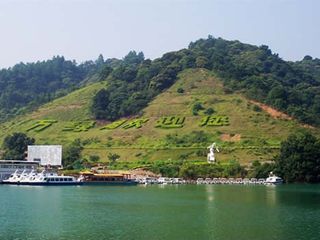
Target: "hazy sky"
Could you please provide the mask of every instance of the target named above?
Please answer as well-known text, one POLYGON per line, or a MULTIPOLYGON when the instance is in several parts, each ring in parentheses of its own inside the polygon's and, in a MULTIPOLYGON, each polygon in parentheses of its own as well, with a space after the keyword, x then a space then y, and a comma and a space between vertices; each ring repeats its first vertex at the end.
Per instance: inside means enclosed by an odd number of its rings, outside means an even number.
POLYGON ((68 59, 74 59, 79 62, 96 58, 101 53, 107 58, 114 57, 121 58, 131 50, 143 51, 146 57, 153 58, 159 57, 166 52, 187 47, 190 42, 205 37, 209 34, 231 40, 237 39, 243 42, 259 45, 266 44, 283 58, 287 60, 297 60, 308 54, 320 58, 320 0, 19 0, 0 0, 0 68, 11 66, 21 61, 26 62, 48 59, 55 55, 63 55, 68 59))

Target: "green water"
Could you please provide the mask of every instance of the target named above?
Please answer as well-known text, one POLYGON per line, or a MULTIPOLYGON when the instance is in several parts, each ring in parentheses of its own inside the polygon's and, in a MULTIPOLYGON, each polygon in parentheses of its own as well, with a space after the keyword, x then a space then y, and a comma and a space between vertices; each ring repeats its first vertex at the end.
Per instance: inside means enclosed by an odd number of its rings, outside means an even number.
POLYGON ((0 239, 140 239, 226 239, 315 239, 320 239, 320 185, 286 185, 274 187, 262 186, 192 185, 178 186, 132 186, 128 187, 96 186, 80 186, 48 187, 10 186, 0 185, 0 239))

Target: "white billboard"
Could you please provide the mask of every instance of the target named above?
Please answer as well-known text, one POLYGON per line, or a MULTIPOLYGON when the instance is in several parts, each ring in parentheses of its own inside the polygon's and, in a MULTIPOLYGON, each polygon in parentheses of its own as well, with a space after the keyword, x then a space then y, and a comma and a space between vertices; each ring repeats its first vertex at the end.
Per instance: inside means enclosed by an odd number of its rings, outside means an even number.
POLYGON ((40 162, 40 165, 44 166, 48 165, 53 166, 61 166, 62 164, 62 146, 60 145, 30 145, 32 146, 28 146, 28 154, 27 161, 33 161, 40 162))

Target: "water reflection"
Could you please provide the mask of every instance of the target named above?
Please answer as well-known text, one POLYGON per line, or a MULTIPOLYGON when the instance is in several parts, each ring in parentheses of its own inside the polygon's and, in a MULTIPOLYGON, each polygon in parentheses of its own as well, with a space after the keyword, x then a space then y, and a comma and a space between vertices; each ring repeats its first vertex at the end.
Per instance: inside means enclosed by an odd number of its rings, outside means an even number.
POLYGON ((280 186, 272 185, 267 185, 266 187, 265 185, 266 192, 266 196, 267 204, 272 207, 272 206, 276 206, 277 204, 277 188, 280 186))
POLYGON ((203 185, 165 185, 161 186, 154 185, 150 186, 122 187, 101 186, 97 187, 36 187, 0 186, 0 239, 143 239, 266 239, 317 239, 320 231, 320 225, 318 221, 320 214, 320 188, 316 186, 279 186, 275 187, 257 186, 203 185))

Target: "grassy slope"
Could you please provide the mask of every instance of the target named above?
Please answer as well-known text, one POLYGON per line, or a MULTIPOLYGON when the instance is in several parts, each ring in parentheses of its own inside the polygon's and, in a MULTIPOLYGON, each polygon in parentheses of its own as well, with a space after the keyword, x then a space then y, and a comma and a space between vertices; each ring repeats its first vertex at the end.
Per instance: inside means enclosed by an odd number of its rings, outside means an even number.
MULTIPOLYGON (((241 94, 224 94, 222 84, 211 72, 197 69, 184 71, 179 76, 179 80, 169 89, 155 98, 144 111, 143 116, 150 119, 142 128, 125 130, 120 128, 113 130, 99 130, 105 123, 97 123, 95 127, 86 132, 63 132, 62 128, 70 121, 91 119, 89 110, 90 100, 96 91, 107 85, 103 83, 95 83, 45 105, 36 112, 19 118, 0 126, 0 141, 7 135, 15 131, 24 131, 34 124, 34 120, 49 119, 59 120, 55 124, 41 132, 28 131, 28 135, 35 137, 38 144, 66 144, 76 138, 86 139, 88 143, 85 147, 84 155, 99 155, 103 161, 109 152, 117 152, 123 161, 134 160, 150 161, 155 160, 178 160, 181 154, 189 154, 187 161, 205 160, 205 157, 199 157, 194 153, 200 149, 204 149, 214 140, 222 150, 217 156, 219 161, 237 160, 243 163, 248 163, 256 159, 264 161, 269 160, 277 153, 280 141, 286 138, 288 134, 301 127, 294 121, 274 119, 266 113, 253 111, 253 106, 241 94), (230 125, 219 127, 200 127, 199 123, 204 114, 200 112, 199 116, 192 116, 192 107, 195 102, 201 102, 205 108, 212 107, 218 115, 224 115, 229 117, 230 125), (188 147, 170 145, 165 140, 166 134, 176 134, 180 136, 202 130, 210 135, 210 142, 203 144, 194 144, 188 147), (157 119, 162 116, 171 116, 169 115, 186 116, 185 127, 178 129, 160 129, 154 127, 157 119), (240 141, 223 141, 221 137, 224 134, 240 136, 240 141), (182 94, 177 93, 177 88, 182 88, 186 91, 182 94)), ((315 129, 314 133, 319 134, 319 130, 315 129)))

